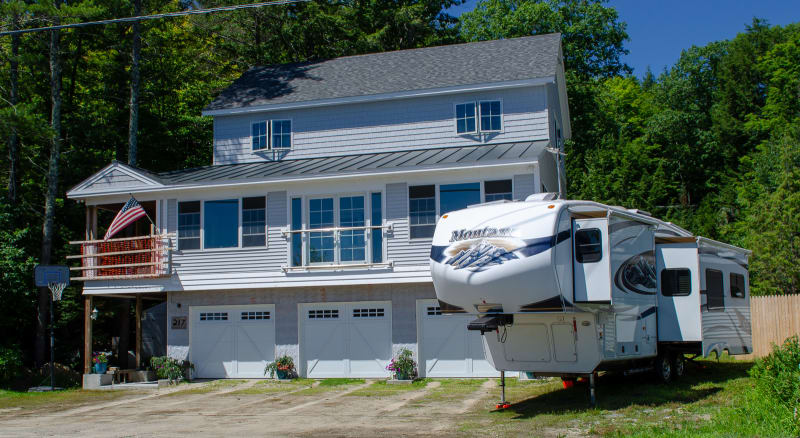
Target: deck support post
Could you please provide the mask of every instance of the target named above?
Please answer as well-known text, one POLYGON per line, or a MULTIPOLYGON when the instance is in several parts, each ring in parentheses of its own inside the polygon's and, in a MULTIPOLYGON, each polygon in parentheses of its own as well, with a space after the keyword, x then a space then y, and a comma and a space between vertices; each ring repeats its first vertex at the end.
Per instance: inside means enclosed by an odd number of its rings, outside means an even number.
POLYGON ((136 363, 135 367, 137 370, 141 368, 142 346, 142 298, 141 294, 136 294, 135 315, 135 319, 136 317, 135 326, 136 348, 135 353, 136 363))
POLYGON ((93 298, 90 294, 84 297, 84 374, 90 374, 92 366, 92 321, 91 316, 92 310, 93 298))
POLYGON ((589 379, 590 404, 593 409, 596 405, 595 385, 596 377, 595 379, 596 373, 595 374, 594 372, 590 374, 589 379))

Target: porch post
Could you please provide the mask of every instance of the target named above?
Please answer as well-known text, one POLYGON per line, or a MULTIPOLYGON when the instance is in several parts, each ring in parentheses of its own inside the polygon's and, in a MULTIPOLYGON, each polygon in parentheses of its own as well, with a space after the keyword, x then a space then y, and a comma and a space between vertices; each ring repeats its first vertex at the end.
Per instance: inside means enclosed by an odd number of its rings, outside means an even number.
POLYGON ((84 297, 84 374, 88 374, 91 373, 92 361, 92 322, 91 317, 93 298, 90 294, 84 297))
POLYGON ((136 317, 135 326, 136 348, 135 353, 136 363, 135 368, 138 369, 141 367, 142 339, 142 298, 141 294, 136 294, 135 315, 135 319, 136 317))

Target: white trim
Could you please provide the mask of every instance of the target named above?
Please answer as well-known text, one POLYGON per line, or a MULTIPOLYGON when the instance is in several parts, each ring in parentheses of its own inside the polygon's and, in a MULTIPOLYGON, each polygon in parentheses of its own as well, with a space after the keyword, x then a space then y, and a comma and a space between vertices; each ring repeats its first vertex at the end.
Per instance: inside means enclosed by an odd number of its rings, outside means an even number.
POLYGON ((361 96, 355 96, 304 101, 279 104, 271 104, 252 106, 240 108, 232 108, 213 110, 204 110, 200 113, 204 116, 219 116, 250 113, 325 106, 360 103, 388 100, 413 98, 457 93, 472 92, 541 85, 555 82, 555 76, 545 76, 545 77, 512 81, 485 83, 404 91, 361 96))
POLYGON ((479 131, 479 118, 478 103, 475 101, 469 101, 465 102, 453 102, 453 126, 455 134, 459 136, 468 136, 472 135, 474 136, 478 135, 479 131), (472 131, 458 132, 458 126, 457 107, 460 105, 468 105, 473 104, 474 114, 473 114, 475 125, 475 129, 472 131))
POLYGON ((271 120, 259 120, 257 121, 252 121, 250 124, 250 134, 251 152, 259 152, 266 151, 270 149, 270 132, 271 120), (254 139, 253 132, 253 128, 255 125, 265 123, 265 137, 266 143, 264 147, 259 149, 255 149, 253 139, 254 139))
POLYGON ((277 151, 281 152, 293 150, 294 146, 294 124, 292 118, 287 118, 283 119, 270 119, 269 121, 268 140, 267 144, 268 144, 267 150, 272 151, 277 151), (278 148, 274 147, 273 142, 273 123, 278 122, 286 122, 288 121, 290 125, 289 130, 290 143, 289 147, 282 147, 278 148))

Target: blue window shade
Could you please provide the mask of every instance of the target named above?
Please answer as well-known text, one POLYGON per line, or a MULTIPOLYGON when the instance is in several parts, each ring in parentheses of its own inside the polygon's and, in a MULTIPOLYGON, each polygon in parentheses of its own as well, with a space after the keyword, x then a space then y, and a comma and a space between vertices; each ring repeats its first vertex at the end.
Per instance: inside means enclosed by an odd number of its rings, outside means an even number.
POLYGON ((440 214, 444 214, 448 212, 466 208, 467 206, 480 203, 480 183, 469 183, 445 185, 440 185, 440 214))
POLYGON ((272 134, 271 136, 272 140, 272 149, 286 149, 291 148, 291 120, 274 120, 271 122, 272 134))
POLYGON ((480 125, 481 131, 501 131, 501 108, 500 101, 486 101, 480 103, 480 115, 481 123, 480 125))
POLYGON ((238 225, 239 211, 238 200, 232 200, 206 201, 204 205, 204 248, 225 248, 238 246, 238 225))
MULTIPOLYGON (((340 260, 344 262, 366 261, 366 253, 365 230, 342 230, 340 234, 340 260)), ((339 201, 340 227, 360 227, 365 226, 365 217, 364 196, 354 196, 352 197, 341 197, 339 201)))
MULTIPOLYGON (((302 230, 302 198, 292 198, 291 203, 291 230, 302 230)), ((292 255, 291 264, 293 266, 302 266, 302 237, 301 233, 292 233, 291 242, 292 255)))
MULTIPOLYGON (((334 233, 330 231, 322 232, 309 232, 309 263, 330 263, 334 262, 334 233)), ((333 198, 309 199, 309 229, 322 228, 329 228, 334 226, 334 209, 333 198)))
POLYGON ((267 148, 267 124, 264 120, 264 122, 257 122, 252 124, 252 131, 251 135, 252 143, 252 150, 261 150, 267 148))
POLYGON ((457 133, 473 133, 476 131, 475 102, 460 104, 456 104, 456 121, 457 133))
MULTIPOLYGON (((382 229, 371 229, 372 244, 372 263, 381 263, 383 259, 382 257, 383 247, 382 236, 383 234, 382 229)), ((382 226, 382 193, 371 193, 371 208, 372 206, 371 223, 372 226, 382 226)))

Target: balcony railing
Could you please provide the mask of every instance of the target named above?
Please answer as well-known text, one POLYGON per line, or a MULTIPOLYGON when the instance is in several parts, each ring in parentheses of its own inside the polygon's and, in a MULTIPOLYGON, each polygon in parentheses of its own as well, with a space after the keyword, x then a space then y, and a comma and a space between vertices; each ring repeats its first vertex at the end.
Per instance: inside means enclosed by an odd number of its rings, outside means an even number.
POLYGON ((171 252, 175 234, 154 235, 103 240, 73 241, 68 243, 75 245, 80 245, 80 254, 67 256, 67 259, 76 259, 81 261, 80 266, 70 268, 71 271, 78 273, 78 277, 71 277, 71 280, 80 281, 106 279, 118 280, 163 277, 171 275, 171 252))
POLYGON ((381 248, 381 260, 384 260, 386 236, 383 231, 391 233, 393 229, 391 224, 388 225, 362 226, 334 227, 290 230, 286 229, 282 230, 283 236, 289 240, 289 247, 292 248, 292 237, 299 234, 302 238, 302 244, 303 252, 301 265, 293 266, 282 266, 283 272, 296 271, 327 270, 392 268, 392 261, 370 262, 375 259, 372 255, 372 230, 382 230, 381 237, 382 241, 381 248), (364 250, 364 259, 343 261, 342 233, 350 233, 344 238, 352 238, 359 235, 352 232, 363 232, 364 245, 346 248, 344 250, 360 249, 364 250), (310 255, 312 251, 311 241, 314 237, 318 239, 330 239, 334 242, 332 247, 316 248, 316 251, 332 251, 334 256, 332 261, 313 261, 310 255))

